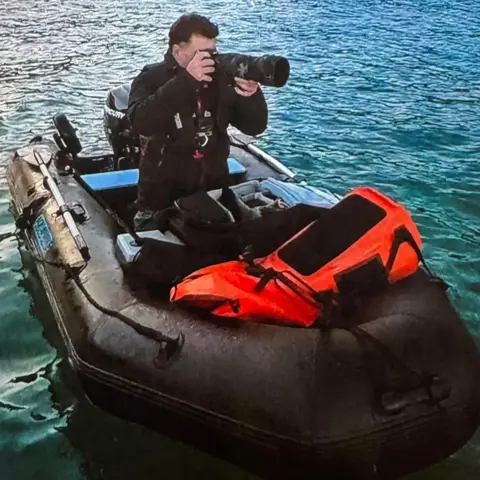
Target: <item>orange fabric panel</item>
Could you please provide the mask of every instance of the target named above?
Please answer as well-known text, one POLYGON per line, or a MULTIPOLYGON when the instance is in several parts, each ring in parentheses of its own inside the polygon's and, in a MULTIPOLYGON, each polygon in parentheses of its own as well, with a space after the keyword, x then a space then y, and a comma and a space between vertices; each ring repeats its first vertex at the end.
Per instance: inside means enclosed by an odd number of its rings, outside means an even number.
POLYGON ((306 326, 311 325, 319 315, 319 308, 308 303, 292 291, 283 287, 279 288, 274 281, 269 282, 263 290, 257 294, 254 290, 260 279, 245 272, 245 263, 238 261, 218 265, 200 270, 188 277, 169 293, 171 302, 186 303, 190 305, 209 310, 215 315, 254 321, 263 321, 268 319, 287 324, 300 324, 306 326))
MULTIPOLYGON (((387 211, 386 216, 352 245, 313 274, 306 276, 302 275, 280 259, 278 252, 283 246, 269 256, 255 261, 256 265, 279 272, 286 272, 288 276, 305 295, 300 296, 279 280, 270 280, 260 292, 254 290, 261 278, 246 273, 246 263, 239 261, 227 262, 202 269, 192 274, 171 291, 170 301, 175 302, 185 302, 191 305, 209 309, 215 315, 254 321, 275 320, 281 323, 309 326, 320 316, 322 307, 320 303, 314 303, 309 288, 316 292, 327 291, 339 293, 334 277, 375 256, 379 256, 384 266, 387 265, 394 240, 394 233, 397 228, 405 226, 421 249, 422 245, 419 231, 405 208, 374 189, 368 188, 355 188, 349 195, 360 195, 387 211), (313 301, 307 301, 304 296, 310 297, 313 301)), ((403 243, 400 247, 388 278, 390 283, 396 282, 414 273, 418 268, 418 256, 410 245, 403 243)), ((310 225, 289 240, 285 245, 306 231, 310 225)))
MULTIPOLYGON (((413 236, 420 248, 422 244, 419 232, 409 214, 403 207, 371 188, 358 188, 351 191, 349 195, 360 195, 385 209, 387 213, 386 217, 376 225, 343 253, 329 262, 318 271, 308 276, 302 276, 296 271, 296 275, 300 277, 316 291, 332 290, 338 292, 334 276, 349 269, 353 266, 378 254, 386 266, 394 238, 395 227, 405 225, 413 236)), ((405 244, 401 246, 389 277, 390 282, 393 283, 415 272, 418 267, 418 258, 411 247, 405 244)), ((291 269, 289 265, 283 262, 278 255, 278 252, 283 246, 259 263, 266 268, 273 268, 280 271, 291 269)), ((309 225, 290 240, 286 244, 307 230, 309 225)))

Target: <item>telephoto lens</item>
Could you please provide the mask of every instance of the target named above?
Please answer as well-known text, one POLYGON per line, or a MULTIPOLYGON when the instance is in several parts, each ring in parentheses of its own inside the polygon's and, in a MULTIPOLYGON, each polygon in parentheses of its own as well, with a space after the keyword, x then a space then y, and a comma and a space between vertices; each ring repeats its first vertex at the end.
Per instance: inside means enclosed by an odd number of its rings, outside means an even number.
POLYGON ((206 50, 215 62, 216 67, 221 69, 227 75, 231 77, 240 77, 249 80, 253 80, 265 86, 282 87, 287 83, 290 71, 290 65, 288 61, 285 57, 273 55, 265 55, 258 57, 233 53, 229 53, 221 54, 212 50, 206 50))

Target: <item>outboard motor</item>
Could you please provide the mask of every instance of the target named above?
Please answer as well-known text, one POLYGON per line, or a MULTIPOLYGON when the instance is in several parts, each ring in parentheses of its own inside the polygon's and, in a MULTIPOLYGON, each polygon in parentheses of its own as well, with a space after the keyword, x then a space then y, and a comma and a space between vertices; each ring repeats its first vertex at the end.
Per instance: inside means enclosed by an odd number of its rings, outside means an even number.
POLYGON ((133 133, 128 119, 126 114, 128 106, 129 93, 131 85, 128 83, 114 88, 109 91, 104 107, 104 128, 106 136, 112 148, 117 165, 118 170, 138 167, 140 152, 140 147, 139 138, 133 133))

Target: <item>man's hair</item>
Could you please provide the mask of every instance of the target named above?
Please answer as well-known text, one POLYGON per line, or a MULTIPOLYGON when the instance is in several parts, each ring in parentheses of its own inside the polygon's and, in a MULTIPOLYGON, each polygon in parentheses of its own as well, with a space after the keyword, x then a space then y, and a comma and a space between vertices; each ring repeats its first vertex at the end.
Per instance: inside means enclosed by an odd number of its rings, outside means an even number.
POLYGON ((184 14, 173 24, 169 32, 169 45, 170 49, 174 45, 183 42, 188 42, 193 34, 201 35, 210 39, 218 37, 219 31, 217 25, 213 23, 207 18, 201 15, 195 14, 184 14))

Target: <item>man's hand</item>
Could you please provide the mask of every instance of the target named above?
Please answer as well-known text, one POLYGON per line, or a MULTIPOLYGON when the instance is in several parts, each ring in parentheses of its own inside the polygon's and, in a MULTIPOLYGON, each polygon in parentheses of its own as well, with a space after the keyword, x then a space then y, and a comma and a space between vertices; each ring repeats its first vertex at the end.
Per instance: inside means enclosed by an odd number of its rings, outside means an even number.
POLYGON ((213 78, 207 74, 215 72, 214 64, 214 60, 210 56, 208 52, 201 51, 197 51, 194 57, 189 63, 186 68, 187 72, 194 78, 198 81, 204 81, 211 82, 213 78))
POLYGON ((235 88, 236 93, 240 95, 245 97, 249 97, 253 95, 258 90, 259 84, 252 80, 248 80, 237 77, 235 77, 235 81, 237 85, 235 88))

